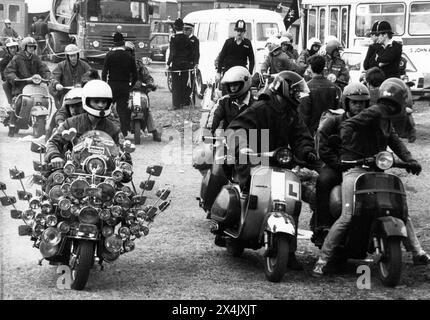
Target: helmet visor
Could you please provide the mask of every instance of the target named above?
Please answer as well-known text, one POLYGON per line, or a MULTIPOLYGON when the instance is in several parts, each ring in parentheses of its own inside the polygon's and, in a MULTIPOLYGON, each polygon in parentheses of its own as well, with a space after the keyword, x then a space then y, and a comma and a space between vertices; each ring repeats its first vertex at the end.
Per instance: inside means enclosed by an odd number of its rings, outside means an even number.
POLYGON ((310 92, 310 90, 305 80, 303 79, 301 79, 301 80, 291 85, 291 90, 292 90, 297 93, 298 93, 299 97, 302 98, 308 96, 310 92))

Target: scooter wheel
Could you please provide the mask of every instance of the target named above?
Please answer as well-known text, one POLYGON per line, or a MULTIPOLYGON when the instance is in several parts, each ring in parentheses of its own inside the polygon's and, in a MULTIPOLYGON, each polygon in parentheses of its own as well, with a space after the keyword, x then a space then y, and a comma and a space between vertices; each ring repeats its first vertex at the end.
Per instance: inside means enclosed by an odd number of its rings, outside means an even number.
POLYGON ((398 238, 390 237, 388 238, 381 238, 380 240, 383 244, 384 252, 382 252, 382 256, 378 264, 378 269, 379 277, 384 285, 390 287, 395 287, 399 282, 401 277, 402 267, 402 259, 400 239, 398 238))
POLYGON ((265 275, 268 280, 272 282, 280 282, 287 270, 288 261, 289 255, 289 249, 290 243, 289 239, 286 235, 282 234, 274 234, 273 236, 272 247, 269 254, 265 258, 265 263, 264 267, 265 275))

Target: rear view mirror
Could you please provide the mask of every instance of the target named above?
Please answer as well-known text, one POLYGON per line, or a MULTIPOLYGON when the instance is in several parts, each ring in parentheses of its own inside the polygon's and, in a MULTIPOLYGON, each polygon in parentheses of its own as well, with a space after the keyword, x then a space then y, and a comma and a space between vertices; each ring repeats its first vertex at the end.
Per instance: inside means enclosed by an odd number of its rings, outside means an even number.
POLYGON ((158 207, 161 212, 165 211, 170 205, 170 201, 166 201, 162 202, 159 206, 160 207, 158 207))
POLYGON ((0 197, 0 202, 2 205, 3 206, 7 206, 12 205, 16 203, 16 198, 13 196, 2 196, 4 197, 0 197))
POLYGON ((0 182, 0 190, 2 191, 6 190, 6 184, 2 182, 0 182))
POLYGON ((137 196, 139 195, 132 197, 132 201, 134 205, 144 205, 147 199, 147 197, 145 196, 137 196))
POLYGON ((162 171, 163 167, 158 165, 153 165, 155 166, 148 166, 146 172, 147 173, 154 176, 160 176, 162 171))
POLYGON ((31 144, 31 152, 38 153, 46 153, 46 146, 45 146, 39 143, 33 142, 31 144))
POLYGON ((132 144, 129 140, 125 140, 123 144, 123 148, 126 153, 130 153, 134 152, 136 148, 135 144, 132 144))
POLYGON ((16 180, 23 179, 25 176, 24 172, 15 168, 13 169, 9 169, 10 177, 11 179, 16 180))
POLYGON ((26 201, 32 198, 32 194, 30 192, 22 191, 24 190, 19 190, 17 191, 18 197, 19 198, 17 199, 26 201))
POLYGON ((40 171, 42 170, 42 166, 41 162, 37 161, 33 161, 33 170, 36 171, 40 171))
POLYGON ((158 197, 163 200, 166 200, 170 194, 171 191, 168 189, 165 188, 157 190, 156 195, 158 197))
POLYGON ((37 174, 33 174, 31 182, 38 185, 42 185, 45 180, 45 178, 41 175, 37 174))
POLYGON ((11 218, 14 219, 21 219, 22 217, 22 211, 14 209, 12 210, 11 211, 11 218))
POLYGON ((145 181, 140 184, 140 188, 143 190, 151 191, 153 189, 155 182, 154 180, 148 180, 146 181, 145 181))
POLYGON ((146 220, 148 221, 150 221, 152 222, 156 215, 158 208, 154 206, 150 206, 146 208, 146 218, 147 216, 146 220))
POLYGON ((18 228, 18 233, 20 236, 24 236, 31 235, 32 233, 32 228, 30 226, 26 225, 20 225, 18 228))

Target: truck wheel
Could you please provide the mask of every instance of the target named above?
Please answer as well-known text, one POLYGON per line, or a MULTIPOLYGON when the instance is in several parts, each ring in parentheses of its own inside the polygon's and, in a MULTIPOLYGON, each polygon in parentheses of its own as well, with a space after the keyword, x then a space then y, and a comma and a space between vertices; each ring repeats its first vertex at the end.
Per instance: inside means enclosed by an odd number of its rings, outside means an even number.
POLYGON ((89 276, 90 270, 93 264, 94 252, 94 243, 91 241, 82 241, 78 243, 77 252, 76 254, 77 256, 75 264, 71 266, 72 276, 72 281, 71 288, 75 290, 83 290, 87 282, 89 276))
POLYGON ((137 120, 133 122, 134 128, 134 141, 135 145, 139 145, 141 142, 141 124, 140 120, 137 120))
POLYGON ((287 236, 283 234, 273 234, 273 242, 270 254, 265 257, 265 264, 264 268, 266 279, 272 282, 277 282, 281 281, 283 277, 286 272, 287 268, 289 253, 289 240, 287 236))
POLYGON ((382 282, 386 286, 391 287, 395 287, 399 282, 401 277, 402 267, 402 260, 400 238, 390 237, 388 238, 381 238, 379 243, 383 244, 384 252, 382 252, 382 256, 378 264, 378 270, 379 276, 382 282))
POLYGON ((35 122, 33 125, 33 135, 35 138, 39 138, 40 137, 46 133, 45 124, 46 126, 46 121, 45 116, 40 116, 42 117, 37 117, 35 122))

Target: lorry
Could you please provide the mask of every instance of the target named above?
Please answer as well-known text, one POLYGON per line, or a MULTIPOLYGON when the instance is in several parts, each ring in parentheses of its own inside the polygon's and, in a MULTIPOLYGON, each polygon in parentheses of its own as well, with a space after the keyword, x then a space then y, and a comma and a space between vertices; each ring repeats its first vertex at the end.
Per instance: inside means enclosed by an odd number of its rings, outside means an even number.
POLYGON ((134 43, 136 50, 136 58, 148 57, 150 53, 150 17, 153 8, 148 4, 148 0, 53 0, 48 23, 49 32, 48 39, 48 44, 54 60, 61 59, 66 45, 72 43, 76 44, 81 50, 81 57, 96 67, 100 67, 104 60, 106 54, 113 46, 113 35, 119 31, 124 37, 125 41, 130 41, 134 43))

